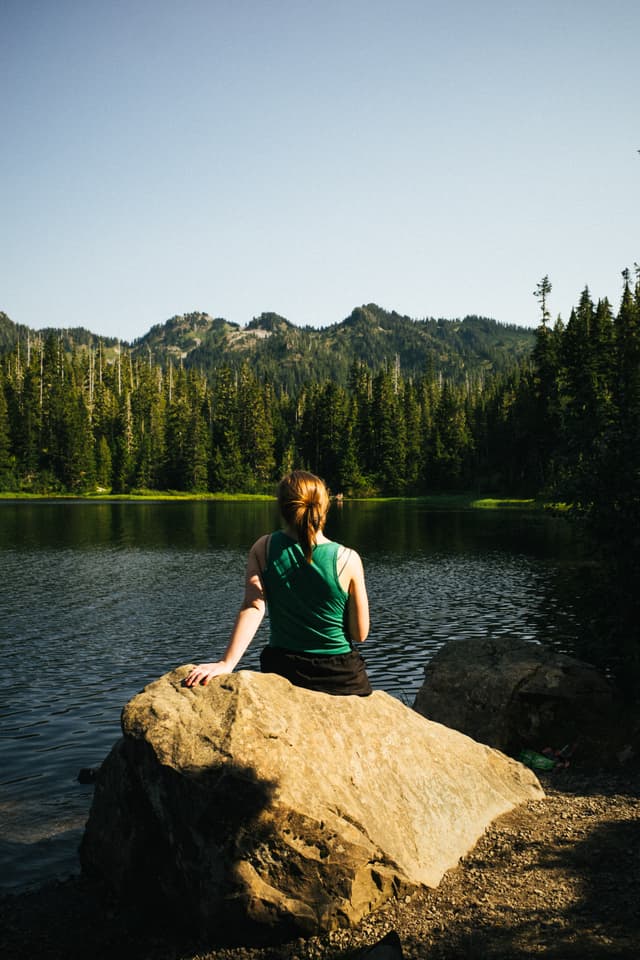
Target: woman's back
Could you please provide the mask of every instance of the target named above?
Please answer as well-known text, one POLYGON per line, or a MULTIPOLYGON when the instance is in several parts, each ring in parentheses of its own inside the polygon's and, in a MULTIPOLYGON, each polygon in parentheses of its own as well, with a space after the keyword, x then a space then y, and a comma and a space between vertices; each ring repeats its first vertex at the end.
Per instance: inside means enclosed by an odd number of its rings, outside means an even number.
POLYGON ((323 480, 306 471, 295 470, 281 479, 278 489, 278 504, 286 530, 261 537, 250 549, 245 578, 245 596, 222 660, 195 666, 184 680, 187 686, 206 685, 210 678, 228 673, 235 668, 256 633, 268 604, 271 621, 271 638, 260 657, 262 672, 278 673, 297 685, 332 694, 367 696, 371 691, 363 659, 350 643, 365 641, 369 631, 369 608, 362 563, 358 554, 328 540, 323 531, 329 504, 329 495, 323 480))
POLYGON ((337 654, 348 653, 351 647, 347 631, 346 612, 349 595, 340 582, 337 560, 342 549, 338 543, 327 541, 314 545, 311 563, 307 562, 300 544, 280 530, 269 537, 266 563, 263 573, 264 586, 271 624, 270 643, 280 648, 322 654, 337 654))

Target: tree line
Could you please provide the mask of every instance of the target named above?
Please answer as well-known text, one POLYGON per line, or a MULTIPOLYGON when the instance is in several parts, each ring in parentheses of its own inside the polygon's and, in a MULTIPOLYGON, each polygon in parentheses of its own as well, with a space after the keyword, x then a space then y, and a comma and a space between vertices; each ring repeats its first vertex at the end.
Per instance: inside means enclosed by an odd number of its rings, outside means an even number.
POLYGON ((125 349, 108 361, 100 346, 68 352, 56 331, 21 342, 0 361, 0 489, 40 493, 151 490, 267 492, 282 473, 298 465, 322 475, 334 492, 356 495, 415 495, 435 491, 474 490, 478 492, 557 496, 587 504, 600 494, 603 478, 628 488, 637 460, 640 282, 625 274, 623 296, 616 316, 607 300, 594 303, 587 288, 566 324, 559 319, 552 326, 546 302, 551 287, 547 278, 538 287, 542 313, 532 357, 515 363, 510 371, 456 383, 430 372, 405 377, 398 357, 374 370, 361 360, 352 362, 346 386, 329 379, 308 381, 293 390, 273 378, 259 377, 246 362, 237 370, 223 365, 207 375, 197 369, 153 363, 125 349))
POLYGON ((635 283, 627 269, 623 272, 624 285, 620 306, 615 316, 607 299, 594 303, 587 288, 565 326, 560 320, 551 326, 546 302, 551 286, 546 276, 536 288, 543 314, 533 357, 538 408, 536 436, 543 470, 540 488, 572 504, 572 512, 587 535, 592 563, 584 567, 578 589, 582 593, 584 618, 589 627, 583 638, 583 656, 609 668, 633 699, 640 697, 640 593, 637 587, 637 573, 640 560, 640 268, 636 264, 635 283))

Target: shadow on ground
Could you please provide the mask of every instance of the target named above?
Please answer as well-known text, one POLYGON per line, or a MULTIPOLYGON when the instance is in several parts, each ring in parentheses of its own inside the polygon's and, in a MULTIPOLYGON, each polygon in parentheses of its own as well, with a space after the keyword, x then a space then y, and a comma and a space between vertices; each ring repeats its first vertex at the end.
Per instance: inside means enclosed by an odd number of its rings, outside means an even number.
POLYGON ((345 936, 339 949, 328 937, 262 948, 216 948, 167 925, 162 912, 144 927, 135 913, 109 908, 95 888, 86 880, 71 880, 0 900, 0 955, 15 960, 143 960, 214 960, 312 960, 345 960, 358 955, 358 947, 373 943, 392 927, 399 933, 405 958, 431 960, 522 960, 539 957, 561 960, 633 960, 640 955, 640 809, 636 776, 632 783, 565 781, 555 795, 501 818, 457 869, 445 877, 439 889, 418 894, 409 904, 392 903, 345 936))
MULTIPOLYGON (((576 831, 581 830, 579 815, 559 812, 552 834, 536 839, 516 839, 493 851, 489 863, 473 853, 461 868, 462 875, 468 869, 486 870, 486 884, 479 883, 472 895, 470 888, 457 918, 444 923, 429 942, 410 936, 403 939, 406 954, 435 960, 507 960, 521 960, 537 956, 562 960, 607 960, 640 957, 640 807, 636 794, 634 819, 634 797, 627 798, 624 818, 617 815, 614 801, 610 819, 599 818, 597 824, 587 825, 582 839, 576 839, 564 826, 566 816, 576 831)), ((435 897, 447 895, 444 887, 435 897)), ((567 807, 572 797, 566 796, 567 807)))

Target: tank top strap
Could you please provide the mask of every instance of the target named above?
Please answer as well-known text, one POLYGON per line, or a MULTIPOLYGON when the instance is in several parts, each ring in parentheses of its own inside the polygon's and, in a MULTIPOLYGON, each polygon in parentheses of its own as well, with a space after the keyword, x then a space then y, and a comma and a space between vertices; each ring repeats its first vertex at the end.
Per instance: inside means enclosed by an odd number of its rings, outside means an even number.
POLYGON ((344 570, 349 560, 352 550, 352 549, 340 544, 338 546, 338 551, 336 556, 338 577, 340 576, 344 570))

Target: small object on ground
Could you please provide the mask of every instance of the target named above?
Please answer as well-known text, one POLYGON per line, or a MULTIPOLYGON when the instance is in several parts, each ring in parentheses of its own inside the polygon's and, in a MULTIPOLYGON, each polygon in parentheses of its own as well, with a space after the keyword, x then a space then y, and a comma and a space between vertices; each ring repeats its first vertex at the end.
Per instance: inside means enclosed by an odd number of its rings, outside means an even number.
POLYGON ((403 960, 403 954, 401 942, 397 932, 394 930, 386 934, 381 940, 357 954, 358 960, 403 960))
POLYGON ((77 777, 77 781, 82 784, 94 784, 96 780, 99 768, 81 768, 77 777))
POLYGON ((634 750, 631 744, 626 744, 616 755, 619 763, 624 764, 635 756, 634 750))
POLYGON ((545 747, 541 752, 547 757, 554 760, 556 764, 556 768, 561 769, 569 767, 570 763, 570 758, 575 750, 576 744, 567 744, 558 750, 551 747, 545 747))
POLYGON ((547 771, 552 770, 556 767, 557 763, 556 759, 544 755, 544 754, 528 749, 524 749, 519 754, 517 759, 522 763, 534 770, 543 770, 547 771))

